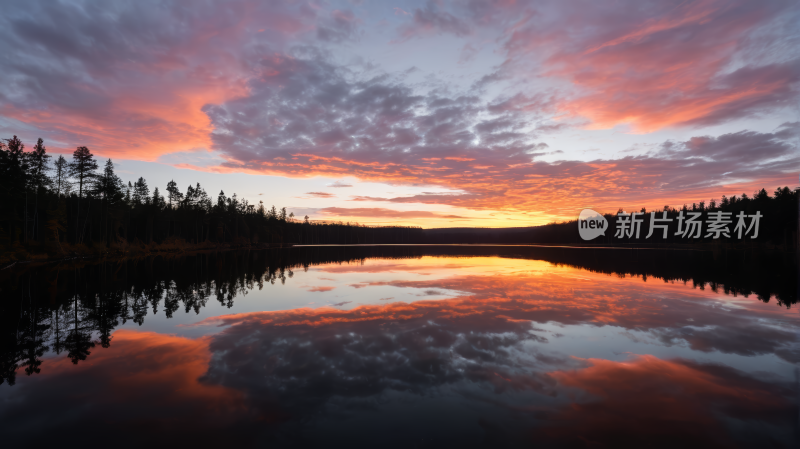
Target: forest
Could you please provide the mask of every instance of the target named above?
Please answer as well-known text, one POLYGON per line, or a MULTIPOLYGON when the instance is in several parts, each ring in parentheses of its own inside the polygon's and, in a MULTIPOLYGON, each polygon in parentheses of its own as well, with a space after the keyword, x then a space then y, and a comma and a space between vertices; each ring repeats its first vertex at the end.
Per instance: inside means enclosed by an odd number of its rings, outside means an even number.
POLYGON ((579 234, 577 219, 558 223, 554 222, 543 226, 493 229, 487 228, 455 228, 427 229, 423 231, 424 243, 442 242, 470 244, 560 244, 605 245, 687 246, 700 247, 719 245, 738 247, 754 247, 766 249, 794 251, 798 248, 798 204, 800 193, 787 187, 777 187, 771 195, 763 188, 754 193, 728 196, 684 205, 678 208, 667 205, 659 210, 653 211, 643 208, 627 212, 637 212, 641 221, 639 235, 616 237, 616 214, 603 214, 610 227, 605 234, 589 241, 582 240, 579 234), (729 213, 730 223, 727 228, 730 234, 716 239, 708 236, 709 214, 718 212, 729 213), (754 231, 740 239, 734 231, 739 213, 744 213, 749 217, 760 213, 758 236, 753 239, 754 231), (680 214, 687 216, 691 212, 702 219, 700 237, 683 235, 678 230, 680 214), (651 212, 655 212, 656 219, 661 221, 663 216, 669 221, 665 239, 662 229, 648 237, 652 217, 651 212))
POLYGON ((151 191, 144 177, 126 184, 115 172, 112 160, 98 161, 86 146, 77 147, 69 160, 62 155, 55 157, 48 154, 41 138, 29 152, 18 136, 0 141, 0 247, 1 261, 116 251, 145 252, 162 249, 183 249, 190 247, 284 246, 291 244, 413 243, 419 241, 420 228, 399 226, 371 227, 353 223, 317 222, 298 218, 284 208, 268 207, 262 202, 252 204, 234 194, 228 196, 222 191, 214 198, 198 183, 182 191, 172 180, 161 190, 156 186, 151 191))
POLYGON ((156 186, 152 190, 144 177, 126 183, 115 173, 113 160, 98 161, 86 146, 78 147, 69 158, 49 155, 41 137, 29 152, 18 136, 0 142, 0 263, 7 264, 22 260, 51 259, 98 254, 148 254, 210 248, 279 247, 301 244, 493 244, 690 245, 718 244, 722 241, 705 237, 689 239, 678 235, 676 218, 683 212, 700 212, 704 217, 714 212, 762 214, 758 239, 727 239, 725 245, 766 247, 775 249, 792 250, 797 247, 798 191, 779 186, 771 195, 765 190, 695 203, 678 208, 667 206, 657 212, 660 218, 664 212, 671 220, 665 239, 660 233, 645 239, 651 219, 650 211, 642 208, 641 238, 614 237, 614 214, 605 214, 611 228, 605 235, 586 243, 580 239, 576 221, 523 228, 452 228, 430 229, 400 226, 368 226, 352 223, 313 221, 263 203, 253 204, 221 190, 214 199, 200 184, 189 185, 184 192, 172 180, 161 190, 156 186))

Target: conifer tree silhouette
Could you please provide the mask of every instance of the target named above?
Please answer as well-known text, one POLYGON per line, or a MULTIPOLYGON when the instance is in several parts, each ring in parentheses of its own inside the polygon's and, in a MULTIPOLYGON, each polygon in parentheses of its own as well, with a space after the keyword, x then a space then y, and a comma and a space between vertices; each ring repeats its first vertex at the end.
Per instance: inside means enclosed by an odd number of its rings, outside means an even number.
POLYGON ((69 165, 70 175, 76 178, 79 189, 78 194, 79 198, 83 198, 84 185, 88 185, 93 180, 96 175, 95 172, 98 168, 98 164, 95 160, 93 155, 86 146, 81 146, 77 148, 73 154, 73 160, 69 165))
POLYGON ((78 196, 78 204, 76 218, 76 243, 81 243, 85 226, 88 219, 88 211, 83 223, 80 222, 81 210, 81 200, 83 196, 84 185, 88 185, 96 176, 95 172, 98 168, 97 163, 88 148, 84 146, 79 146, 73 154, 73 160, 69 165, 70 175, 76 179, 79 187, 78 196))

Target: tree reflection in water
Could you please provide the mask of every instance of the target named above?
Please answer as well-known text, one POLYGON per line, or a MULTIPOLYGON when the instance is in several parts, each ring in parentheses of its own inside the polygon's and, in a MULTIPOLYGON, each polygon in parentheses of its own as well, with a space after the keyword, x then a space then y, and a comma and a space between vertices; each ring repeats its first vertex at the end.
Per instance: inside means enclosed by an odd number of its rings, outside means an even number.
POLYGON ((360 438, 364 444, 382 435, 397 435, 387 445, 409 445, 420 439, 491 445, 524 445, 534 441, 547 446, 598 444, 671 447, 688 442, 709 445, 791 444, 797 430, 797 387, 788 379, 740 366, 770 355, 786 363, 800 363, 796 315, 786 312, 796 301, 796 261, 757 253, 655 252, 501 247, 320 247, 272 251, 234 252, 31 269, 4 275, 2 379, 13 386, 19 369, 40 380, 8 389, 19 400, 0 409, 4 428, 19 436, 43 414, 36 404, 48 404, 52 432, 66 431, 75 419, 106 421, 109 435, 133 420, 153 422, 153 430, 131 438, 131 444, 155 437, 170 439, 158 428, 193 428, 191 437, 180 431, 179 442, 256 444, 263 441, 323 443, 326 437, 360 438), (229 314, 206 319, 201 324, 219 325, 214 334, 195 339, 115 328, 130 321, 140 324, 163 310, 169 319, 179 312, 197 314, 213 300, 235 312, 234 299, 269 284, 285 283, 296 271, 323 264, 351 264, 327 268, 329 272, 358 271, 367 259, 417 259, 427 255, 446 257, 497 256, 509 259, 534 259, 620 277, 593 277, 591 288, 575 293, 575 280, 567 276, 511 272, 480 276, 463 273, 445 279, 386 281, 393 287, 467 292, 463 296, 431 301, 399 302, 337 310, 329 307, 229 314), (568 334, 578 329, 617 328, 683 353, 679 359, 632 355, 616 360, 578 356, 558 344, 565 338, 544 328, 555 322, 568 334), (754 295, 752 305, 775 301, 771 308, 748 307, 735 313, 715 306, 715 297, 698 291, 705 287, 732 295, 754 295), (689 282, 699 290, 671 284, 653 284, 652 279, 689 282), (81 397, 93 406, 77 410, 68 397, 81 397), (713 354, 744 360, 733 369, 713 354), (44 356, 66 352, 68 359, 44 356), (221 437, 236 428, 236 438, 221 437), (634 274, 641 280, 621 279, 634 274))

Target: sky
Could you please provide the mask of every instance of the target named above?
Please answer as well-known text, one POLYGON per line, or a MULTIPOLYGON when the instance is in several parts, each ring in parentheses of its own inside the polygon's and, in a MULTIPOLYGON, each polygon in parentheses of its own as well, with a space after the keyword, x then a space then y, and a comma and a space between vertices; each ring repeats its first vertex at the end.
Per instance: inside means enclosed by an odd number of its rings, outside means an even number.
POLYGON ((124 182, 144 177, 152 190, 174 179, 181 187, 200 183, 213 199, 222 190, 254 203, 261 201, 316 220, 437 227, 504 227, 537 225, 576 218, 584 207, 600 211, 658 209, 784 186, 797 187, 800 165, 800 3, 752 1, 395 1, 69 1, 5 0, 0 25, 0 136, 18 135, 30 149, 40 136, 50 152, 67 154, 85 145, 101 160, 111 158, 124 182))

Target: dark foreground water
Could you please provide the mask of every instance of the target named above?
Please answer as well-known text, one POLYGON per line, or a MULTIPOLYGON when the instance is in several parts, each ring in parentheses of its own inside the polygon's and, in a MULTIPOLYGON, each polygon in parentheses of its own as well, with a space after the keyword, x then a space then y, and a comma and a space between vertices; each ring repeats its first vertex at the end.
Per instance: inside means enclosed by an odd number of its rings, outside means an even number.
POLYGON ((0 272, 1 349, 0 438, 4 446, 162 447, 205 446, 534 447, 797 447, 800 437, 800 318, 797 306, 797 263, 793 255, 729 252, 501 247, 310 247, 281 250, 220 253, 108 263, 79 263, 0 272))

